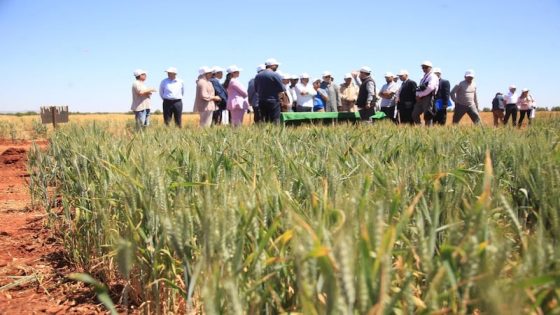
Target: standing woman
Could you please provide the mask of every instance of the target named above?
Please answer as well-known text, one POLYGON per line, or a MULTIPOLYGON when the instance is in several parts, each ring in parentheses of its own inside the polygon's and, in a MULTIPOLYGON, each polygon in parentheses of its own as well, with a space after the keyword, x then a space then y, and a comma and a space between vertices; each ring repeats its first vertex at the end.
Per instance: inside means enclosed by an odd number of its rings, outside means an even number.
POLYGON ((235 65, 231 65, 227 70, 227 74, 226 79, 223 86, 227 91, 228 96, 227 105, 227 110, 229 110, 231 114, 231 122, 234 127, 242 125, 245 112, 248 110, 247 91, 237 79, 239 77, 241 69, 235 65))
POLYGON ((219 101, 220 97, 215 95, 215 91, 213 85, 209 80, 212 76, 212 69, 205 67, 201 67, 199 70, 199 76, 197 82, 196 93, 194 107, 194 111, 199 113, 200 117, 199 125, 202 127, 209 127, 212 122, 212 117, 213 113, 216 109, 215 101, 219 101))
POLYGON ((517 125, 520 129, 524 118, 526 114, 528 119, 528 123, 530 126, 532 118, 530 114, 534 103, 534 101, 532 97, 529 93, 529 89, 524 89, 523 88, 522 93, 519 97, 517 101, 517 105, 520 115, 519 121, 518 121, 517 125))

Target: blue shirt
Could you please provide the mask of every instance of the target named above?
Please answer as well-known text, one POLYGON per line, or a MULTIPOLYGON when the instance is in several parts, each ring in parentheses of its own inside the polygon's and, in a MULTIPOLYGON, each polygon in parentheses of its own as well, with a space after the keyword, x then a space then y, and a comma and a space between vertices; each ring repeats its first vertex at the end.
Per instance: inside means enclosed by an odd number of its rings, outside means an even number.
POLYGON ((326 95, 326 91, 323 89, 319 89, 314 97, 313 104, 313 111, 325 110, 325 102, 321 96, 321 94, 324 95, 326 95))
POLYGON ((255 89, 259 97, 259 101, 264 101, 262 100, 279 102, 279 93, 285 91, 285 87, 279 74, 271 70, 267 69, 267 70, 260 72, 255 78, 255 89))
POLYGON ((160 86, 159 93, 161 98, 165 100, 178 100, 183 98, 184 92, 184 85, 183 80, 179 79, 172 80, 168 78, 161 81, 160 86))
POLYGON ((249 102, 252 107, 258 107, 258 102, 259 98, 258 94, 255 89, 255 80, 254 78, 250 80, 248 84, 248 98, 249 102))

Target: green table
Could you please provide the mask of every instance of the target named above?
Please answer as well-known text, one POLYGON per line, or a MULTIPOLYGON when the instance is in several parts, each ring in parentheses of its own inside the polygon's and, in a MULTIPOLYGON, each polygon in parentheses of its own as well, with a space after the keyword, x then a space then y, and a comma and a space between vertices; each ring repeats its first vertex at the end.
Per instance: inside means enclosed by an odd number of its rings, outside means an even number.
POLYGON ((360 120, 360 116, 358 112, 282 112, 281 115, 281 122, 285 125, 299 125, 305 123, 314 123, 316 122, 330 124, 343 121, 350 122, 356 122, 360 120))

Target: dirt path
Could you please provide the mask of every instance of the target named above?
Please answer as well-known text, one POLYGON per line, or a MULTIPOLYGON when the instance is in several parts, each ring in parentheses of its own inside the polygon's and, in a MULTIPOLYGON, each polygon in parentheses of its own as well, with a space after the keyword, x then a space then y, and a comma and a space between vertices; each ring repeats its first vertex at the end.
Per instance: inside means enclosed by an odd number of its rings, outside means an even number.
MULTIPOLYGON (((97 314, 105 312, 88 288, 67 280, 65 275, 74 271, 64 258, 62 246, 45 226, 46 215, 44 211, 32 208, 27 184, 28 176, 26 168, 27 152, 31 146, 30 142, 13 143, 0 140, 0 314, 97 314)), ((45 141, 39 145, 46 146, 45 141)))

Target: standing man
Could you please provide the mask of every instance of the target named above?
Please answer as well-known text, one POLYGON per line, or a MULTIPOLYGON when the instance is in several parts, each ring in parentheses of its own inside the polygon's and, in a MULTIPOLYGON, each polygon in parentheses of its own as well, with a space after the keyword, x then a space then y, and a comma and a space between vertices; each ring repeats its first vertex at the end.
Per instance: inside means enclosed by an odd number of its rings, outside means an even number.
POLYGON ((160 82, 159 94, 163 101, 163 116, 165 125, 169 125, 169 124, 173 116, 175 123, 175 125, 180 128, 182 127, 182 112, 183 108, 182 99, 184 95, 184 84, 183 80, 177 78, 177 68, 171 67, 165 71, 168 77, 160 82))
POLYGON ((434 120, 435 123, 441 125, 445 125, 446 121, 447 113, 447 107, 449 106, 450 92, 450 82, 447 80, 441 78, 442 73, 440 68, 434 68, 434 72, 439 80, 439 87, 436 96, 436 104, 435 108, 436 112, 434 120))
POLYGON ((494 99, 492 101, 492 105, 493 121, 494 127, 498 127, 500 122, 502 122, 503 124, 504 116, 504 108, 505 110, 504 99, 503 95, 501 92, 497 92, 494 99))
POLYGON ((326 91, 328 99, 326 102, 325 107, 325 112, 337 112, 339 107, 341 106, 341 100, 339 87, 333 81, 332 75, 329 71, 325 71, 323 74, 321 83, 320 88, 326 91))
POLYGON ((510 85, 509 88, 509 93, 505 95, 504 100, 505 109, 504 126, 505 124, 506 126, 511 115, 512 118, 512 124, 515 128, 517 121, 517 105, 518 97, 516 94, 516 86, 514 85, 510 85))
POLYGON ((391 72, 387 72, 385 75, 386 84, 383 85, 379 93, 380 98, 381 96, 380 108, 383 113, 394 122, 397 123, 396 115, 394 99, 398 89, 397 84, 393 81, 394 76, 391 72))
POLYGON ((375 82, 371 76, 371 68, 364 66, 359 70, 359 77, 360 81, 358 81, 357 75, 355 72, 353 75, 356 82, 359 86, 358 97, 356 103, 362 121, 369 121, 370 117, 375 114, 375 108, 377 99, 376 90, 376 86, 375 82))
POLYGON ((292 109, 292 105, 294 100, 293 96, 290 90, 291 79, 292 75, 285 73, 281 75, 284 86, 286 92, 286 96, 287 102, 286 101, 287 108, 283 111, 293 111, 292 109))
POLYGON ((132 87, 132 99, 131 110, 134 112, 136 124, 136 128, 139 130, 143 127, 149 126, 148 114, 150 109, 151 102, 150 98, 152 93, 157 91, 153 88, 149 88, 145 86, 145 82, 147 75, 146 71, 140 69, 136 69, 133 74, 135 78, 132 87))
POLYGON ((477 86, 474 82, 474 77, 475 75, 473 70, 467 70, 464 76, 465 80, 456 85, 451 92, 451 97, 455 105, 453 120, 453 124, 458 124, 465 113, 468 114, 474 124, 480 124, 480 117, 478 111, 477 86))
POLYGON ((309 112, 313 111, 313 100, 316 92, 312 85, 309 84, 309 78, 310 80, 309 74, 305 73, 300 75, 300 82, 296 86, 296 93, 297 97, 296 100, 297 104, 296 109, 297 112, 309 112))
POLYGON ((280 64, 273 58, 269 58, 265 63, 266 70, 263 71, 256 76, 255 81, 255 88, 259 96, 259 106, 264 121, 279 124, 280 122, 281 109, 280 98, 280 93, 285 91, 284 85, 282 83, 282 78, 276 72, 280 64))
POLYGON ((227 100, 228 96, 226 91, 220 82, 223 76, 224 69, 215 65, 212 69, 212 77, 210 80, 213 86, 215 91, 215 95, 220 97, 220 101, 217 101, 216 104, 217 109, 214 111, 212 120, 214 125, 223 124, 221 123, 227 124, 227 121, 222 121, 222 112, 226 110, 227 104, 227 100))
POLYGON ((428 126, 432 124, 435 115, 434 106, 434 97, 437 93, 439 82, 438 77, 432 72, 432 63, 429 61, 424 61, 421 66, 424 75, 419 84, 416 94, 416 103, 412 113, 412 117, 415 124, 421 124, 421 119, 420 117, 423 113, 425 124, 428 126))
POLYGON ((347 73, 344 77, 344 83, 340 87, 341 103, 341 107, 340 112, 356 112, 355 105, 358 94, 358 89, 357 85, 353 82, 351 73, 347 73))
POLYGON ((398 92, 397 100, 396 100, 398 112, 399 123, 404 123, 413 124, 412 114, 416 101, 416 95, 417 85, 415 81, 409 79, 409 74, 407 70, 402 70, 398 74, 399 78, 402 82, 401 86, 398 92))
POLYGON ((296 106, 297 108, 297 98, 296 85, 298 84, 299 78, 297 75, 292 75, 290 79, 290 83, 288 91, 291 93, 293 102, 292 105, 292 107, 293 111, 297 111, 296 106))
MULTIPOLYGON (((254 123, 258 123, 262 121, 262 118, 259 107, 259 97, 257 92, 255 88, 255 78, 253 78, 249 81, 248 86, 248 97, 249 103, 253 110, 254 114, 254 123)), ((265 66, 266 65, 262 64, 257 67, 257 74, 265 70, 265 66)))

